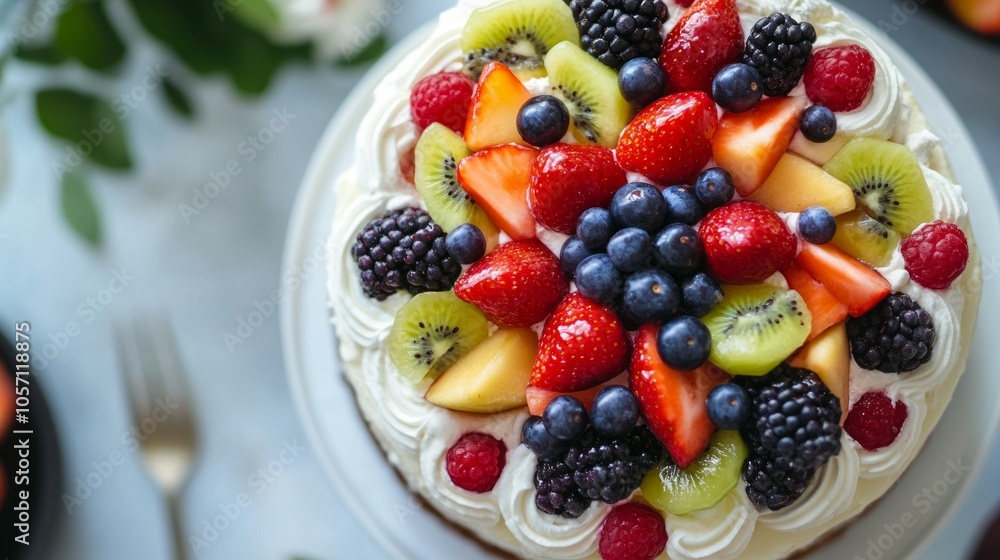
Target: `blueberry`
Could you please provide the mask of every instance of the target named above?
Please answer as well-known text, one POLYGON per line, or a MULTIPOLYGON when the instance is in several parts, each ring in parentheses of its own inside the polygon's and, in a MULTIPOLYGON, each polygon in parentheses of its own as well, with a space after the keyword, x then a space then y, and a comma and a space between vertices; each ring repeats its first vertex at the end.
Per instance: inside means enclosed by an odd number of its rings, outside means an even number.
POLYGON ((704 260, 704 249, 702 241, 696 230, 690 226, 682 224, 673 224, 660 232, 655 239, 653 253, 657 260, 664 269, 676 277, 682 277, 694 272, 701 266, 704 260))
POLYGON ((657 342, 657 349, 661 359, 670 366, 683 370, 692 370, 698 368, 706 362, 710 354, 712 343, 710 331, 702 322, 692 316, 678 316, 663 325, 658 333, 657 342))
POLYGON ((664 95, 667 80, 659 64, 650 58, 634 58, 623 65, 619 73, 619 87, 624 98, 636 108, 641 109, 655 101, 664 95))
POLYGON ((837 129, 837 122, 834 113, 829 109, 823 106, 817 105, 813 105, 805 110, 802 115, 800 122, 800 129, 804 136, 809 140, 816 143, 824 143, 830 140, 836 135, 837 129))
POLYGON ((707 314, 721 302, 724 296, 723 290, 716 280, 706 273, 700 272, 680 282, 681 304, 685 311, 696 317, 701 317, 707 314))
POLYGON ((707 213, 707 209, 697 196, 693 187, 685 185, 676 185, 664 189, 662 196, 667 208, 667 223, 679 223, 693 225, 699 222, 707 213))
POLYGON ((633 227, 628 227, 615 234, 607 244, 607 254, 611 261, 618 270, 625 273, 631 273, 646 267, 649 259, 652 246, 651 236, 644 230, 633 227))
POLYGON ((579 218, 577 224, 577 235, 591 251, 603 251, 615 230, 610 212, 603 208, 590 208, 583 212, 579 218))
POLYGON ((619 437, 624 435, 635 426, 640 414, 640 409, 637 397, 625 386, 615 385, 606 387, 599 392, 591 408, 591 422, 594 428, 598 433, 613 437, 619 437))
POLYGON ((551 436, 564 441, 572 441, 583 435, 588 423, 588 417, 586 409, 578 399, 568 395, 562 395, 552 400, 547 406, 542 416, 544 428, 551 436))
POLYGON ((446 251, 459 263, 465 265, 471 264, 484 257, 486 249, 486 238, 480 229, 475 224, 467 223, 457 226, 446 238, 446 251))
POLYGON ((733 383, 725 383, 713 389, 707 398, 707 409, 710 420, 719 428, 725 430, 736 430, 742 428, 749 418, 751 413, 751 400, 746 390, 742 387, 733 383))
POLYGON ((570 446, 571 442, 560 440, 548 433, 544 425, 542 418, 538 416, 532 416, 527 419, 522 428, 522 441, 538 458, 549 460, 557 459, 564 455, 570 446))
POLYGON ((557 142, 563 138, 569 129, 570 121, 570 114, 565 104, 559 99, 549 94, 530 98, 521 108, 517 116, 516 127, 522 138, 528 143, 538 147, 543 147, 557 142))
POLYGON ((735 185, 732 176, 726 171, 718 166, 704 171, 698 177, 694 186, 696 196, 709 210, 718 208, 728 203, 735 197, 735 185))
POLYGON ((583 260, 577 268, 576 273, 576 284, 581 295, 593 301, 606 305, 611 305, 622 291, 624 280, 621 274, 613 264, 607 254, 595 254, 583 260))
POLYGON ((626 280, 623 306, 637 320, 641 323, 660 323, 672 316, 680 303, 679 289, 673 278, 668 274, 659 270, 646 270, 632 275, 626 280))
POLYGON ((612 216, 618 228, 637 227, 653 234, 666 224, 667 207, 660 192, 655 186, 645 183, 629 183, 617 191, 612 200, 610 210, 612 216))
POLYGON ((830 242, 836 234, 837 226, 834 216, 825 208, 820 206, 814 206, 807 209, 800 214, 798 221, 798 230, 800 235, 805 241, 816 244, 825 244, 830 242))
POLYGON ((571 278, 575 276, 577 267, 583 260, 592 255, 592 252, 588 249, 580 238, 573 236, 566 241, 561 249, 560 256, 561 267, 566 277, 571 278))
POLYGON ((761 101, 763 93, 760 75, 756 69, 746 64, 737 63, 724 67, 716 76, 712 84, 712 95, 714 100, 725 110, 732 113, 741 113, 751 110, 761 101))

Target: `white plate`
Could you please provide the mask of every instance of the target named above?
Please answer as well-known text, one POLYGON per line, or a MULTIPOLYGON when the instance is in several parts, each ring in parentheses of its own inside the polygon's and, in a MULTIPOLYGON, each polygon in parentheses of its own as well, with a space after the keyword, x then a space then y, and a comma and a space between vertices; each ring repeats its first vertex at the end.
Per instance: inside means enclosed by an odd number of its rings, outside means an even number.
MULTIPOLYGON (((389 557, 402 560, 500 558, 431 513, 407 489, 384 458, 358 412, 351 389, 343 377, 332 330, 325 281, 323 247, 330 229, 335 203, 331 190, 336 177, 352 163, 354 137, 378 82, 431 32, 428 26, 395 47, 368 74, 340 109, 315 153, 297 199, 286 242, 283 271, 309 270, 299 289, 289 294, 281 309, 282 336, 287 370, 298 409, 313 447, 344 502, 389 557)), ((893 489, 857 524, 809 558, 828 560, 863 558, 874 560, 917 557, 962 500, 983 463, 986 444, 995 440, 1000 413, 995 397, 1000 393, 1000 376, 995 375, 989 346, 1000 336, 1000 325, 991 313, 983 313, 967 370, 947 411, 924 450, 893 489), (950 462, 973 466, 974 472, 949 485, 944 480, 950 462), (917 498, 926 488, 937 501, 925 514, 924 499, 917 498), (895 530, 906 514, 911 515, 916 525, 895 530), (870 542, 888 549, 877 555, 870 542)), ((950 104, 917 64, 902 49, 856 15, 855 19, 888 51, 925 109, 932 128, 946 139, 946 147, 960 184, 965 187, 977 239, 985 256, 992 262, 1000 247, 1000 215, 986 172, 967 131, 950 104)), ((985 284, 982 310, 1000 309, 995 282, 985 284)))

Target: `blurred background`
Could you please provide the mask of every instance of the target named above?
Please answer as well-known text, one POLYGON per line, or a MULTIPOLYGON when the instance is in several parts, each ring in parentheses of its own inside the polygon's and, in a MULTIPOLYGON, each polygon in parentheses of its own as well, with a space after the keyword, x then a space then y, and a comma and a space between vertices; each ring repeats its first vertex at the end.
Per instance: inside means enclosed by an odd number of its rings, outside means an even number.
MULTIPOLYGON (((449 0, 0 0, 0 321, 2 338, 15 343, 15 324, 29 323, 32 349, 32 492, 41 503, 32 502, 31 547, 35 559, 172 559, 168 504, 144 469, 127 385, 120 366, 144 340, 122 340, 136 323, 155 324, 165 339, 171 332, 190 386, 191 412, 197 421, 199 452, 177 513, 199 559, 372 559, 384 557, 337 497, 311 451, 294 409, 283 367, 277 311, 269 298, 279 284, 283 244, 293 202, 311 154, 339 105, 374 61, 390 47, 453 3, 449 0), (210 525, 221 515, 229 518, 223 531, 210 525)), ((959 110, 994 178, 1000 177, 1000 0, 954 0, 951 7, 934 0, 842 0, 906 49, 925 69, 959 110)), ((992 441, 986 469, 934 546, 935 558, 972 558, 1000 503, 1000 441, 992 441)), ((1000 527, 993 527, 991 547, 977 558, 1000 558, 1000 527)), ((0 551, 10 543, 10 501, 5 506, 0 551)), ((2 463, 11 471, 13 441, 2 463)), ((172 414, 172 403, 160 403, 162 413, 172 414)))

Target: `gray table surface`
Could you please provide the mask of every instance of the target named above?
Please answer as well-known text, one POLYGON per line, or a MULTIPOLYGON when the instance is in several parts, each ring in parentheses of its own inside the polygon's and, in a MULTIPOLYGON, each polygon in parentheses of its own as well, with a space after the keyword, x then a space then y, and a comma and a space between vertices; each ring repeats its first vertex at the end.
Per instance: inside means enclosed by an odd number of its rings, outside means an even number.
MULTIPOLYGON (((157 95, 148 97, 128 118, 139 167, 132 175, 92 173, 96 194, 105 217, 106 248, 98 253, 83 246, 61 222, 51 162, 62 158, 61 148, 40 133, 34 122, 30 92, 45 78, 33 68, 12 65, 5 76, 3 118, 13 167, 0 206, 0 317, 6 326, 15 320, 31 320, 38 341, 56 340, 71 320, 82 328, 38 375, 54 408, 65 461, 64 483, 71 493, 88 478, 101 481, 80 504, 64 514, 58 532, 43 538, 51 544, 48 559, 169 559, 169 539, 163 502, 147 480, 138 458, 121 441, 131 423, 113 349, 112 325, 137 310, 166 309, 174 320, 201 421, 202 455, 183 507, 187 532, 205 540, 198 559, 375 559, 384 557, 342 506, 305 441, 284 374, 277 316, 271 314, 244 344, 229 348, 225 338, 276 288, 287 221, 299 182, 323 129, 363 71, 293 68, 283 73, 274 88, 260 100, 234 100, 229 86, 219 81, 195 82, 178 69, 175 77, 188 84, 201 113, 194 124, 176 120, 157 95), (177 208, 234 159, 243 170, 206 210, 186 222, 177 208), (295 116, 251 162, 238 145, 267 127, 274 110, 295 116), (205 527, 245 492, 252 501, 226 529, 214 534, 205 527), (122 271, 134 279, 91 315, 83 310, 122 271), (116 452, 124 453, 125 461, 109 470, 104 463, 116 452)), ((975 138, 993 177, 1000 177, 999 47, 972 38, 921 9, 888 34, 916 58, 955 104, 975 138)), ((985 473, 926 558, 960 558, 973 543, 973 534, 1000 502, 1000 444, 983 441, 992 449, 985 473)), ((127 78, 117 82, 96 81, 69 67, 57 80, 86 83, 113 98, 139 83, 160 47, 142 42, 129 59, 127 78)), ((449 0, 412 1, 388 25, 388 34, 396 41, 450 4, 449 0)), ((844 3, 876 22, 890 19, 906 2, 849 0, 844 3)))

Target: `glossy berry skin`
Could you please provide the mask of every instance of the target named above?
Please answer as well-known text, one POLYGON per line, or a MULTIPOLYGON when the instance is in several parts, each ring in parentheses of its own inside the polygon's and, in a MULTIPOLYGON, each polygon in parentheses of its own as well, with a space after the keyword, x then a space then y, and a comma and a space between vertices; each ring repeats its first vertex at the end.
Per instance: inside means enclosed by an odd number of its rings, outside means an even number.
POLYGON ((617 232, 611 239, 607 245, 607 254, 611 261, 618 270, 624 273, 631 273, 646 267, 649 260, 652 243, 650 236, 645 230, 633 227, 629 227, 617 232))
POLYGON ((475 224, 467 223, 459 226, 449 233, 446 239, 446 248, 449 254, 459 263, 465 265, 471 264, 484 257, 486 249, 486 238, 480 229, 475 224))
POLYGON ((619 73, 619 86, 623 96, 628 102, 638 109, 642 109, 664 95, 667 84, 667 79, 658 63, 649 58, 635 58, 624 64, 619 73))
POLYGON ((628 314, 634 318, 640 323, 659 323, 672 316, 675 312, 680 303, 680 295, 678 286, 670 275, 660 270, 647 270, 633 274, 626 281, 623 305, 628 314))
POLYGON ((761 101, 763 94, 760 74, 752 67, 746 64, 736 63, 725 67, 715 77, 712 84, 712 91, 713 99, 725 110, 732 113, 740 113, 748 111, 754 107, 761 101))
POLYGON ((587 258, 578 266, 575 274, 577 287, 580 294, 591 301, 605 305, 611 305, 623 289, 624 278, 607 254, 596 254, 587 258))
POLYGON ((537 147, 543 147, 560 141, 566 134, 569 128, 571 118, 568 109, 560 99, 550 95, 543 95, 531 98, 521 108, 518 114, 516 124, 519 133, 526 142, 537 147))
POLYGON ((800 214, 797 226, 799 234, 805 241, 816 244, 822 245, 830 242, 836 234, 837 226, 834 216, 825 208, 820 206, 813 206, 805 210, 800 214))
POLYGON ((810 100, 817 104, 823 105, 835 112, 853 111, 863 104, 872 86, 876 73, 876 66, 873 57, 869 51, 859 45, 822 48, 815 52, 806 67, 804 79, 807 94, 810 100))
POLYGON ((565 454, 569 447, 571 442, 561 440, 548 433, 544 425, 542 417, 536 416, 532 416, 527 419, 522 427, 522 437, 521 441, 539 458, 545 460, 551 460, 556 459, 565 454))
POLYGON ((545 430, 551 435, 557 439, 570 442, 580 437, 586 429, 588 422, 587 410, 579 400, 569 395, 562 395, 552 400, 545 409, 542 417, 545 430))
POLYGON ((799 241, 779 216, 764 205, 750 201, 739 201, 711 211, 699 225, 699 233, 704 247, 708 272, 722 283, 744 285, 761 283, 776 272, 787 268, 796 256, 799 241))
POLYGON ((812 105, 803 112, 800 123, 800 130, 805 137, 810 141, 816 143, 824 143, 830 140, 836 135, 837 129, 837 123, 835 114, 829 109, 821 105, 812 105))
POLYGON ((667 223, 679 223, 693 225, 699 222, 706 214, 708 210, 698 197, 694 188, 687 185, 674 185, 663 190, 662 195, 667 207, 667 223))
POLYGON ((600 391, 595 399, 590 412, 590 421, 595 430, 600 434, 615 437, 623 436, 634 427, 640 416, 640 407, 637 399, 630 389, 624 386, 614 385, 605 388, 600 391))
POLYGON ((844 430, 866 450, 873 451, 889 446, 897 439, 908 417, 908 408, 901 399, 893 403, 889 396, 881 392, 867 392, 852 407, 844 423, 844 430))
POLYGON ((608 207, 615 192, 627 183, 626 174, 618 164, 613 151, 604 147, 592 145, 558 143, 542 149, 532 166, 528 190, 529 210, 539 224, 548 229, 569 235, 574 233, 580 216, 584 211, 596 207, 608 207))
POLYGON ((751 414, 751 399, 745 388, 733 383, 727 383, 717 387, 710 392, 706 402, 709 418, 719 428, 725 430, 738 430, 745 425, 751 414))
POLYGON ((666 271, 678 278, 687 275, 698 269, 704 261, 705 254, 701 239, 697 231, 688 225, 680 224, 673 224, 662 230, 655 238, 653 253, 655 258, 666 271))
POLYGON ((712 345, 711 333, 702 322, 692 316, 679 316, 664 324, 659 331, 657 338, 657 350, 663 362, 672 367, 683 370, 693 370, 703 365, 708 359, 712 345))
POLYGON ((687 278, 680 282, 681 304, 684 310, 689 314, 696 317, 702 317, 714 309, 724 298, 723 290, 716 280, 706 273, 700 272, 687 278))
POLYGON ((631 502, 616 506, 602 524, 600 531, 599 553, 602 560, 652 560, 662 554, 665 549, 668 537, 663 516, 648 506, 631 502))
POLYGON ((962 229, 957 225, 940 221, 936 221, 920 228, 909 237, 904 239, 901 247, 907 270, 914 281, 927 288, 941 290, 949 288, 963 273, 969 260, 969 248, 968 241, 962 229))
POLYGON ((642 229, 652 234, 659 230, 666 222, 666 213, 667 209, 659 190, 654 186, 647 183, 629 183, 617 191, 612 198, 610 209, 611 215, 618 228, 635 227, 642 229))
POLYGON ((571 279, 575 276, 577 268, 582 261, 593 254, 579 237, 573 236, 568 239, 564 244, 560 253, 560 265, 566 277, 571 279))
POLYGON ((604 250, 615 231, 615 227, 610 212, 603 208, 591 208, 582 213, 577 224, 577 236, 591 251, 599 252, 604 250))
POLYGON ((694 186, 695 194, 702 204, 709 210, 720 207, 732 201, 735 195, 735 183, 730 173, 719 167, 715 167, 703 171, 696 180, 694 186))
POLYGON ((470 104, 476 84, 463 74, 458 72, 446 72, 426 77, 416 84, 411 94, 411 119, 420 131, 436 122, 441 123, 459 134, 463 134, 466 126, 470 104))
POLYGON ((448 450, 446 457, 446 469, 453 483, 457 486, 470 492, 483 493, 491 491, 500 477, 506 463, 506 445, 488 434, 473 432, 464 435, 448 450))

